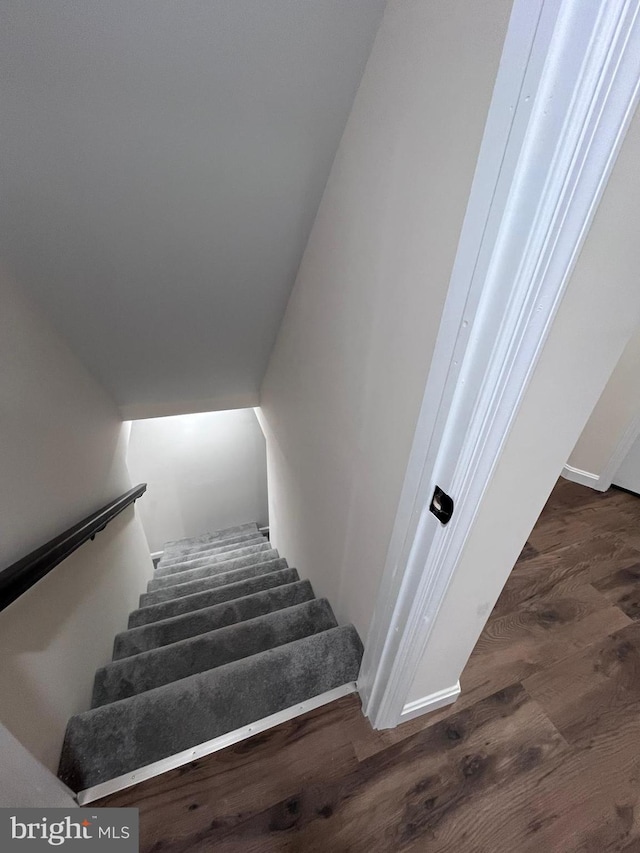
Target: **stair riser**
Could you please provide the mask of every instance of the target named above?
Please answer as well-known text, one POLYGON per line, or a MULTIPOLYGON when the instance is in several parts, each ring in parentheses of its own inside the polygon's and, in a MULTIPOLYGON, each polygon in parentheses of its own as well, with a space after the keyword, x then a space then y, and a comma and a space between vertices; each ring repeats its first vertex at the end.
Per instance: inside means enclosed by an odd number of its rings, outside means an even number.
POLYGON ((220 575, 214 575, 210 577, 199 578, 186 583, 163 588, 144 594, 140 598, 140 607, 145 607, 232 584, 244 580, 282 570, 288 567, 285 559, 279 559, 246 567, 220 575))
POLYGON ((59 772, 60 778, 76 792, 161 759, 291 706, 357 678, 363 648, 354 628, 347 626, 332 629, 170 684, 72 717, 67 728, 59 772))
POLYGON ((224 628, 110 664, 98 670, 94 684, 92 707, 96 708, 155 688, 303 638, 337 626, 336 620, 326 599, 316 599, 309 602, 224 628))
POLYGON ((152 591, 174 585, 219 574, 223 574, 238 569, 280 558, 278 552, 274 549, 267 548, 251 553, 235 557, 229 560, 210 563, 204 566, 191 568, 158 577, 154 575, 147 585, 148 591, 152 591))
POLYGON ((190 570, 226 562, 265 551, 271 550, 271 545, 265 540, 257 545, 252 545, 220 553, 209 557, 200 558, 193 560, 183 561, 169 567, 157 568, 154 574, 154 578, 160 579, 165 577, 169 577, 173 574, 179 573, 190 570))
POLYGON ((117 635, 114 642, 113 661, 118 660, 186 639, 305 602, 314 599, 314 593, 309 581, 305 580, 291 584, 287 584, 183 615, 129 630, 117 635))
POLYGON ((129 617, 128 627, 131 628, 176 616, 228 601, 236 598, 298 581, 299 577, 296 569, 287 569, 275 572, 215 589, 140 609, 132 612, 129 617))
POLYGON ((255 536, 247 536, 231 540, 226 545, 208 548, 196 551, 192 554, 183 555, 179 557, 167 558, 161 558, 158 564, 157 570, 170 567, 192 559, 196 559, 205 558, 211 555, 215 555, 244 547, 266 543, 269 541, 260 534, 255 536))

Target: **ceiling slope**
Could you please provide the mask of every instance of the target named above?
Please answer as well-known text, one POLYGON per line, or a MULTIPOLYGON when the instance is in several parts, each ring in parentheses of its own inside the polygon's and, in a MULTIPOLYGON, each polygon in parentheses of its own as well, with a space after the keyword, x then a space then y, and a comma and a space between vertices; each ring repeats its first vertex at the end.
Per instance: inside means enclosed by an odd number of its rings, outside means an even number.
POLYGON ((82 360, 111 393, 127 418, 255 404, 258 390, 315 213, 383 10, 384 0, 214 0, 7 0, 0 11, 0 61, 2 120, 0 167, 0 261, 33 294, 82 360))

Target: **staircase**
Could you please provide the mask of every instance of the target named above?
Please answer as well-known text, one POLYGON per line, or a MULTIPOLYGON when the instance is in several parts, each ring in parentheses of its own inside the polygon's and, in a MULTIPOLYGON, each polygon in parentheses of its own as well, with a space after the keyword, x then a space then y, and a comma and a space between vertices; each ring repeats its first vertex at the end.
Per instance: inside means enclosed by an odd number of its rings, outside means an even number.
POLYGON ((213 739, 357 679, 363 648, 354 626, 338 626, 327 599, 316 599, 309 580, 300 580, 297 570, 290 567, 253 524, 245 524, 195 538, 168 543, 138 608, 129 615, 128 630, 116 636, 112 662, 96 671, 91 709, 72 717, 67 727, 58 776, 75 791, 84 790, 213 739))

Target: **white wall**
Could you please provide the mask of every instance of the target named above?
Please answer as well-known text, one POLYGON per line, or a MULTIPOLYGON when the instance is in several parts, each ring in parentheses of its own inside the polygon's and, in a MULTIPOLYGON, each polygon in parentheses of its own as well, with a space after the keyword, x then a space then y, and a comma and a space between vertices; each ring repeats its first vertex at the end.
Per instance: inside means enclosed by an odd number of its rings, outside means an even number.
POLYGON ((48 770, 41 765, 5 727, 0 724, 0 808, 19 808, 23 807, 40 808, 71 808, 78 807, 69 790, 48 770))
POLYGON ((637 436, 635 440, 624 457, 613 477, 613 483, 618 486, 627 489, 640 495, 640 436, 637 436))
POLYGON ((637 224, 640 219, 640 116, 636 115, 629 131, 546 344, 498 466, 490 482, 454 578, 439 613, 421 666, 407 700, 414 701, 455 684, 492 608, 566 460, 607 383, 625 347, 640 321, 640 291, 637 274, 640 267, 640 242, 637 237, 637 224))
POLYGON ((459 0, 393 0, 388 5, 370 57, 310 237, 261 392, 262 421, 267 436, 271 536, 276 547, 313 582, 317 594, 329 596, 340 621, 352 620, 364 639, 370 621, 469 192, 510 11, 510 0, 474 4, 459 0))
POLYGON ((127 459, 131 475, 136 482, 148 482, 147 500, 140 504, 140 515, 152 553, 161 550, 166 541, 190 536, 254 520, 261 526, 268 524, 266 457, 265 440, 253 409, 244 409, 136 421, 132 424, 127 459))
POLYGON ((640 327, 635 332, 628 343, 569 458, 568 464, 583 475, 574 478, 572 470, 565 472, 571 478, 602 489, 607 489, 616 470, 611 470, 611 462, 616 469, 615 455, 627 433, 640 416, 640 327))
MULTIPOLYGON (((131 487, 126 465, 122 423, 113 403, 9 278, 0 272, 0 568, 9 565, 131 487)), ((152 569, 142 528, 132 507, 0 614, 0 721, 46 766, 55 771, 67 718, 89 706, 94 670, 110 659, 114 634, 126 627, 127 615, 134 607, 152 569)))

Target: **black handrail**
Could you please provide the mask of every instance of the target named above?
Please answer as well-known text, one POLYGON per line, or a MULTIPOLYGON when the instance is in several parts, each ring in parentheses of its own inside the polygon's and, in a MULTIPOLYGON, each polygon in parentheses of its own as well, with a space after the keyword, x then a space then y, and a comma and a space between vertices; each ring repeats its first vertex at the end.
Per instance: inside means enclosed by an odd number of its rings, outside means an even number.
POLYGON ((145 492, 148 484, 143 483, 123 494, 95 512, 0 572, 0 611, 3 610, 89 539, 93 539, 112 520, 145 492))

